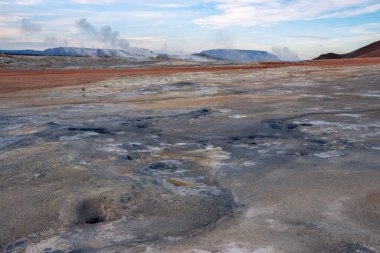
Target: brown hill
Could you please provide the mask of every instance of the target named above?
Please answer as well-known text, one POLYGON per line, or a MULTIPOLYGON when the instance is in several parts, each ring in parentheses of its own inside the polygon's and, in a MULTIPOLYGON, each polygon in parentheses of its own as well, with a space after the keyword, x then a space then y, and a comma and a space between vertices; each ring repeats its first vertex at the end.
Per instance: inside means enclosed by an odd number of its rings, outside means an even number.
POLYGON ((317 58, 313 59, 315 60, 330 59, 338 59, 357 58, 378 57, 380 57, 380 41, 378 41, 361 48, 349 53, 345 54, 337 54, 333 53, 323 54, 317 58))

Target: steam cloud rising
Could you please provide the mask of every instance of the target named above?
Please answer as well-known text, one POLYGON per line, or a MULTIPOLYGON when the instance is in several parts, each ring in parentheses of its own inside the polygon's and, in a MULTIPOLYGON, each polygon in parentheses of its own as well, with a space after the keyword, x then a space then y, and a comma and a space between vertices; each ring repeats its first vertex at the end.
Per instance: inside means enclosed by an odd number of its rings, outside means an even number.
POLYGON ((21 30, 26 33, 40 33, 41 31, 42 30, 40 25, 28 19, 25 19, 25 18, 21 20, 21 30))
POLYGON ((300 59, 297 53, 296 53, 292 51, 287 47, 274 47, 273 46, 272 51, 280 60, 285 61, 299 61, 300 59))
POLYGON ((77 22, 77 26, 84 32, 84 34, 92 39, 97 41, 108 47, 115 49, 122 49, 127 50, 130 46, 129 42, 126 39, 120 38, 120 35, 118 31, 114 31, 110 26, 105 26, 99 29, 94 26, 87 21, 87 19, 82 19, 77 22))

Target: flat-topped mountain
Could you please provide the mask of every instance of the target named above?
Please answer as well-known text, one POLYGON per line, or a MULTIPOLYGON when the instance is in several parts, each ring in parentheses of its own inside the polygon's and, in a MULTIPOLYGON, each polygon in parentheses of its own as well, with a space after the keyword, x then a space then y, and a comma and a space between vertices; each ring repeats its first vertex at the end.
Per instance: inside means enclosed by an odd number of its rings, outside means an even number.
POLYGON ((158 56, 153 52, 146 49, 130 47, 130 48, 122 50, 120 49, 98 49, 90 48, 68 47, 59 47, 57 48, 53 48, 47 49, 43 51, 32 50, 26 49, 28 50, 0 50, 0 53, 4 54, 19 55, 25 55, 48 56, 61 56, 84 57, 135 57, 148 58, 158 56))
POLYGON ((206 50, 194 55, 218 61, 243 62, 276 62, 280 61, 278 57, 265 51, 248 50, 226 49, 213 49, 211 50, 206 50))

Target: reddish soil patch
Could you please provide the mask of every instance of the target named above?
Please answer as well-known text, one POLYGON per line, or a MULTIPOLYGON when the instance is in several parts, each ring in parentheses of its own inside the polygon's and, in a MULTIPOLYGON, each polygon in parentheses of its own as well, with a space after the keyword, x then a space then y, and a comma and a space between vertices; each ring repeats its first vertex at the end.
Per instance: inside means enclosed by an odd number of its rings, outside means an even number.
POLYGON ((141 68, 119 69, 98 69, 58 70, 0 70, 0 93, 12 92, 20 90, 31 89, 38 89, 54 87, 71 86, 77 86, 118 77, 129 76, 156 75, 165 75, 179 73, 232 71, 243 70, 250 70, 268 68, 275 68, 293 66, 315 66, 324 67, 357 66, 380 64, 380 57, 375 58, 361 58, 349 59, 331 60, 309 61, 297 63, 267 63, 251 65, 234 65, 212 66, 180 67, 151 67, 141 68))

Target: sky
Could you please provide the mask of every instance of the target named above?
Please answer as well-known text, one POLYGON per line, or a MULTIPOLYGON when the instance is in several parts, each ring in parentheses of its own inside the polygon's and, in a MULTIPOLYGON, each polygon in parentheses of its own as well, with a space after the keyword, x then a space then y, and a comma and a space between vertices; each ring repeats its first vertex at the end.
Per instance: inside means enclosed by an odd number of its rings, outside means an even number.
POLYGON ((149 49, 159 53, 189 54, 215 48, 225 48, 263 50, 274 53, 286 60, 297 59, 310 59, 327 52, 346 53, 380 39, 380 0, 181 0, 93 0, 0 0, 0 49, 44 49, 52 47, 67 46, 106 48, 140 47, 149 49))

